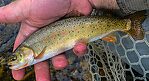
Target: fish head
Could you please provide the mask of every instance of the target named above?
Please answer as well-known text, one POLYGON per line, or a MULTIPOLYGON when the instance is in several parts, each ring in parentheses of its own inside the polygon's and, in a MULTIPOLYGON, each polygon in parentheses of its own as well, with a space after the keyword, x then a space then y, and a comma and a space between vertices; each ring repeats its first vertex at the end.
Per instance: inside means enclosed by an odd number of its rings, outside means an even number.
POLYGON ((8 68, 15 70, 21 69, 26 67, 30 65, 32 65, 32 64, 34 60, 34 52, 31 48, 23 46, 23 47, 18 48, 13 54, 10 58, 9 56, 8 65, 10 65, 10 67, 8 68))

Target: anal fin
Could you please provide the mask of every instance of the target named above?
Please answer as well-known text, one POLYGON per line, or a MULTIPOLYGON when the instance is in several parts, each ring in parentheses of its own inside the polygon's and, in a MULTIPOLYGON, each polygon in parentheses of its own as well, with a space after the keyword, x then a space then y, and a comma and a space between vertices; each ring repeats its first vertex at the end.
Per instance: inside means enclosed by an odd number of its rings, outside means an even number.
POLYGON ((113 34, 111 34, 107 36, 102 38, 102 40, 106 41, 107 42, 115 43, 117 40, 115 35, 113 34))

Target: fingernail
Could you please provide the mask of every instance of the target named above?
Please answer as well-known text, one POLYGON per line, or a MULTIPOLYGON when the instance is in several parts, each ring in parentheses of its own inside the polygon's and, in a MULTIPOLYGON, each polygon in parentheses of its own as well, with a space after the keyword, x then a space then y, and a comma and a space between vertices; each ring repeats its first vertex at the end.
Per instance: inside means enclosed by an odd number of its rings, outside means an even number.
POLYGON ((68 64, 68 62, 65 56, 63 55, 59 55, 57 56, 52 58, 52 62, 55 69, 58 70, 65 68, 68 64))
POLYGON ((86 44, 82 43, 78 43, 74 46, 73 51, 77 56, 82 56, 87 52, 87 48, 86 44))

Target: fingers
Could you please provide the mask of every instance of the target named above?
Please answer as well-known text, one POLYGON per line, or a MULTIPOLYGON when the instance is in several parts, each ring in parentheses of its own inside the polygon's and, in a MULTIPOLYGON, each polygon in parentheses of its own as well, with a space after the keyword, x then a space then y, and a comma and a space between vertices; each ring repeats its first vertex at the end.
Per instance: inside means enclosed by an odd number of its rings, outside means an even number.
POLYGON ((73 51, 77 56, 83 56, 87 51, 87 45, 84 43, 78 43, 74 46, 73 51))
MULTIPOLYGON (((52 58, 52 63, 55 69, 58 70, 65 68, 68 64, 68 62, 66 58, 63 54, 56 56, 52 58)), ((74 53, 78 56, 83 56, 87 51, 87 47, 85 43, 77 43, 73 49, 74 53)))
POLYGON ((21 26, 20 30, 17 36, 15 41, 13 50, 15 50, 27 37, 31 34, 39 28, 37 28, 33 27, 25 23, 22 23, 21 26))
POLYGON ((35 72, 36 80, 37 81, 50 81, 50 73, 49 66, 48 62, 41 62, 39 63, 34 65, 35 72))
POLYGON ((22 70, 12 70, 12 74, 14 79, 17 80, 19 80, 23 79, 23 78, 25 74, 25 69, 20 69, 22 70))
POLYGON ((5 6, 1 7, 0 8, 0 22, 9 23, 13 23, 18 22, 24 19, 25 16, 24 15, 23 10, 26 10, 24 9, 23 8, 23 7, 26 2, 23 1, 25 0, 18 0, 16 1, 15 1, 5 6))
POLYGON ((62 54, 63 55, 59 55, 52 58, 52 63, 55 69, 58 70, 65 68, 68 64, 68 62, 65 56, 62 54))

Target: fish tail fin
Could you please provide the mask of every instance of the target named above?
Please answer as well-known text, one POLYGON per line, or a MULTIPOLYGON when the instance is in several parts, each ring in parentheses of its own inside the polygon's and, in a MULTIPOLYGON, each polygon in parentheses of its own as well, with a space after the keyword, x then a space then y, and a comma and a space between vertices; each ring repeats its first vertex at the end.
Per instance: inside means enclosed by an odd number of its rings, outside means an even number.
POLYGON ((140 11, 142 12, 137 12, 126 17, 126 18, 130 19, 131 23, 131 28, 127 31, 126 32, 130 34, 135 40, 140 40, 144 39, 145 32, 144 31, 142 27, 142 23, 145 19, 146 18, 145 11, 140 11))

